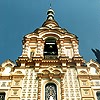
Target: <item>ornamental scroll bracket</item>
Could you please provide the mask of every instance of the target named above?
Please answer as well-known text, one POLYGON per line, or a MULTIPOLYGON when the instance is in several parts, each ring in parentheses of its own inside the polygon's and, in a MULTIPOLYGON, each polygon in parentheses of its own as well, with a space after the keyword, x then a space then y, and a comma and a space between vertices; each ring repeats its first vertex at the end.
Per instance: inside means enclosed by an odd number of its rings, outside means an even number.
POLYGON ((54 78, 58 78, 62 79, 64 77, 64 73, 55 74, 53 73, 44 74, 42 73, 38 73, 37 76, 37 78, 42 78, 40 79, 45 78, 47 78, 51 80, 54 78))

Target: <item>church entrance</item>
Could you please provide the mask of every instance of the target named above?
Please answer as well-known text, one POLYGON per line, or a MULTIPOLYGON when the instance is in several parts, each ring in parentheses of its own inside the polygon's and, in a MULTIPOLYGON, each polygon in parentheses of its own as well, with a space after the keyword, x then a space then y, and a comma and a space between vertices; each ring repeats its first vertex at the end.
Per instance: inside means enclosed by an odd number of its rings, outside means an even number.
POLYGON ((53 83, 48 83, 47 85, 46 83, 45 90, 45 100, 57 100, 57 88, 55 84, 53 83))

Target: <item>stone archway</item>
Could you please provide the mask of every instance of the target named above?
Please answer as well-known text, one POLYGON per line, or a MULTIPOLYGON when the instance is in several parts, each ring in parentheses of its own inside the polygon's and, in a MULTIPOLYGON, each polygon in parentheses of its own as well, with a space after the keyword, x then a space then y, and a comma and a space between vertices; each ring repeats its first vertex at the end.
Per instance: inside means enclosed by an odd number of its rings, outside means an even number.
POLYGON ((45 100, 57 100, 57 88, 56 84, 52 83, 47 83, 45 86, 45 100))

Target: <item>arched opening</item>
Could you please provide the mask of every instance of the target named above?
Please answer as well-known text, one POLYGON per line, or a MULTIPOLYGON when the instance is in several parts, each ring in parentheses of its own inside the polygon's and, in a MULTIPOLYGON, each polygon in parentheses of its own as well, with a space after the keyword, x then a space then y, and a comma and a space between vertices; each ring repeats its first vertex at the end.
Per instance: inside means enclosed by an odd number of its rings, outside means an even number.
POLYGON ((45 90, 45 100, 57 100, 57 88, 55 84, 53 83, 48 83, 47 85, 46 83, 45 90))
POLYGON ((97 100, 100 100, 100 91, 98 91, 96 92, 97 100))
POLYGON ((5 100, 5 93, 3 92, 4 93, 0 93, 0 100, 5 100))
POLYGON ((56 39, 52 37, 50 37, 45 40, 44 49, 44 58, 47 59, 56 59, 58 54, 57 43, 56 44, 56 39))
POLYGON ((90 73, 93 74, 97 74, 97 72, 95 68, 94 67, 90 67, 90 73))

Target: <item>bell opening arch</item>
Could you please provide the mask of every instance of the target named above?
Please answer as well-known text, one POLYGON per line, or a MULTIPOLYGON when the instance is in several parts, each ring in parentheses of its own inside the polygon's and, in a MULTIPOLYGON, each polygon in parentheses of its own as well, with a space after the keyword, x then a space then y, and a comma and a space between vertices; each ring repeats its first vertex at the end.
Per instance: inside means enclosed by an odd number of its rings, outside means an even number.
POLYGON ((56 59, 58 55, 58 51, 56 39, 53 37, 49 37, 45 39, 44 48, 44 58, 47 59, 53 59, 51 58, 56 59))

